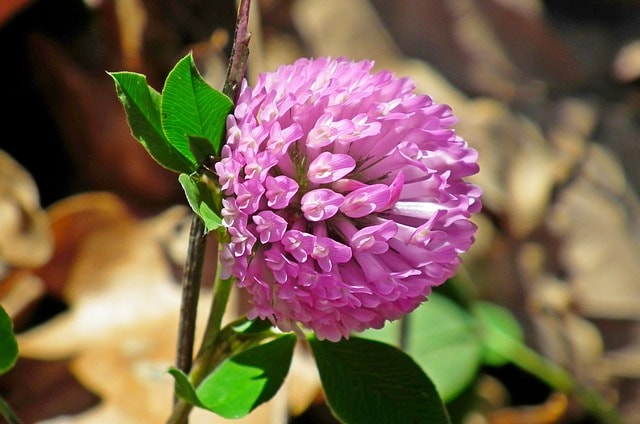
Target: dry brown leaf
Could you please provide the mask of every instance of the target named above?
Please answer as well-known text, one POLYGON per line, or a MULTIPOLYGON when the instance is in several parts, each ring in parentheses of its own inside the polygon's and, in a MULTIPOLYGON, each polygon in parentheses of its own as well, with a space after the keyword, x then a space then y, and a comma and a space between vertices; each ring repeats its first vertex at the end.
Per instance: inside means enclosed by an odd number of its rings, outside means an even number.
POLYGON ((119 223, 133 225, 134 217, 122 199, 110 192, 90 192, 66 198, 50 206, 47 210, 54 240, 55 249, 50 261, 34 272, 45 282, 49 293, 59 298, 66 298, 73 301, 73 294, 70 295, 67 285, 70 271, 84 240, 93 232, 110 228, 119 223))
POLYGON ((159 166, 133 137, 126 121, 124 110, 116 95, 113 82, 104 70, 122 70, 118 65, 113 69, 110 64, 98 69, 85 69, 71 57, 59 43, 42 36, 33 36, 30 40, 34 68, 41 70, 37 75, 37 81, 57 122, 67 152, 77 171, 78 190, 89 191, 110 191, 124 197, 128 204, 147 211, 156 211, 180 200, 182 195, 173 173, 159 166))
MULTIPOLYGON (((188 216, 186 207, 181 206, 170 209, 158 216, 142 221, 137 220, 117 197, 106 193, 91 193, 70 198, 55 205, 51 209, 52 219, 61 250, 54 257, 54 262, 42 272, 43 278, 60 273, 63 280, 55 284, 70 306, 68 311, 19 336, 21 356, 50 360, 75 357, 70 367, 81 383, 102 397, 104 408, 126 420, 118 422, 160 422, 167 418, 171 402, 171 382, 168 375, 159 377, 154 366, 166 370, 174 357, 180 290, 164 248, 165 241, 188 216)), ((208 300, 205 294, 201 310, 205 311, 208 300)))
POLYGON ((633 40, 624 46, 619 50, 613 63, 613 67, 612 71, 615 78, 620 82, 627 83, 634 81, 640 78, 640 40, 633 40))
POLYGON ((36 184, 29 172, 4 151, 0 149, 0 303, 14 321, 14 325, 19 325, 23 314, 45 291, 42 281, 31 273, 29 269, 42 265, 50 258, 53 250, 53 239, 49 226, 49 219, 40 205, 39 194, 36 184))
POLYGON ((2 26, 7 22, 11 20, 14 16, 22 10, 26 8, 33 0, 5 0, 0 3, 0 26, 2 26))
POLYGON ((376 61, 376 68, 390 70, 401 76, 410 75, 417 85, 420 92, 427 93, 437 101, 450 104, 455 110, 466 102, 466 97, 454 87, 440 74, 426 63, 404 57, 392 39, 369 2, 365 0, 354 0, 347 2, 336 0, 326 0, 321 3, 313 0, 297 0, 292 7, 292 18, 307 48, 312 56, 345 56, 354 60, 368 59, 376 61))
MULTIPOLYGON (((105 219, 91 210, 84 215, 70 208, 72 214, 65 219, 61 218, 55 222, 70 225, 78 230, 77 238, 73 239, 75 251, 66 253, 67 257, 59 258, 69 266, 62 290, 63 297, 71 307, 69 311, 55 318, 42 327, 33 329, 21 336, 20 341, 22 354, 47 359, 56 359, 68 356, 100 340, 113 338, 124 328, 140 321, 162 317, 177 308, 179 303, 179 291, 171 265, 168 261, 161 242, 169 222, 177 227, 187 215, 187 208, 179 206, 151 219, 139 222, 132 217, 125 219, 113 215, 105 219), (84 225, 86 233, 81 232, 84 225)), ((82 199, 81 195, 70 199, 71 204, 82 199)), ((49 272, 42 273, 45 282, 49 272)), ((87 195, 95 201, 97 195, 87 195)), ((63 203, 56 206, 62 209, 63 203)))
POLYGON ((589 374, 602 358, 604 350, 604 344, 599 330, 591 323, 575 313, 572 309, 572 296, 570 288, 566 283, 548 275, 543 275, 535 281, 531 288, 531 293, 528 300, 533 321, 537 331, 538 343, 543 354, 559 364, 571 370, 576 377, 582 381, 588 380, 589 374))
POLYGON ((491 414, 488 419, 488 424, 512 424, 516 423, 527 424, 557 424, 563 422, 568 411, 569 405, 569 400, 566 394, 562 393, 552 393, 546 401, 540 405, 521 407, 505 408, 496 412, 491 414))
POLYGON ((637 277, 640 273, 640 264, 637 259, 640 245, 629 214, 639 210, 637 198, 625 190, 624 178, 620 173, 620 167, 604 149, 591 144, 583 168, 584 172, 558 196, 558 202, 553 206, 548 223, 557 236, 564 241, 558 257, 568 275, 576 302, 581 312, 589 316, 599 317, 636 319, 640 316, 637 306, 640 301, 640 288, 637 277))
POLYGON ((142 0, 117 0, 114 2, 115 12, 119 26, 119 33, 120 47, 123 69, 131 71, 137 71, 142 70, 142 57, 144 38, 144 31, 147 25, 148 17, 145 9, 142 0))
POLYGON ((46 288, 42 280, 27 270, 19 270, 12 273, 1 281, 0 288, 0 303, 7 313, 12 319, 15 328, 19 328, 22 323, 22 318, 29 313, 29 307, 33 306, 46 292, 46 288))
MULTIPOLYGON (((180 288, 173 268, 178 264, 168 258, 184 260, 188 209, 182 206, 173 207, 158 215, 141 221, 127 210, 122 200, 108 193, 89 193, 72 197, 53 205, 50 212, 60 252, 56 251, 53 261, 38 273, 44 278, 59 273, 53 286, 69 305, 69 310, 18 336, 21 356, 49 361, 72 358, 70 368, 81 384, 101 398, 100 405, 79 415, 55 418, 52 422, 83 423, 161 423, 170 415, 173 381, 166 371, 174 362, 180 299, 180 288)), ((237 423, 282 423, 290 412, 299 413, 306 408, 318 394, 319 384, 312 361, 307 353, 299 351, 295 356, 287 383, 293 390, 283 389, 275 399, 237 423)), ((210 293, 205 290, 201 295, 198 317, 198 332, 203 330, 210 302, 210 293)), ((227 422, 206 411, 195 411, 191 422, 227 422)), ((235 314, 230 306, 229 315, 235 314)))
POLYGON ((469 101, 458 110, 459 122, 456 129, 479 153, 480 172, 469 179, 483 188, 483 206, 499 216, 506 232, 511 236, 522 240, 542 224, 553 190, 559 179, 557 157, 553 149, 545 139, 538 126, 525 117, 516 115, 503 105, 495 100, 486 98, 469 101))
POLYGON ((435 66, 461 89, 479 95, 490 96, 507 101, 518 99, 530 100, 544 95, 545 87, 541 81, 549 80, 576 83, 581 77, 578 63, 566 43, 545 20, 545 14, 541 13, 542 3, 538 1, 517 2, 501 0, 485 0, 475 1, 465 0, 443 1, 403 0, 392 2, 381 0, 371 0, 393 37, 408 55, 425 60, 435 66))
POLYGON ((5 151, 0 150, 0 279, 5 275, 10 267, 17 268, 31 268, 42 265, 48 260, 52 252, 52 241, 47 217, 40 205, 38 189, 31 175, 5 151))
POLYGON ((554 170, 556 166, 551 150, 537 127, 529 121, 523 119, 514 121, 514 125, 518 127, 518 139, 510 141, 519 147, 511 156, 509 162, 506 166, 506 181, 508 204, 506 212, 509 232, 516 238, 522 238, 528 235, 541 224, 549 204, 556 177, 554 170))

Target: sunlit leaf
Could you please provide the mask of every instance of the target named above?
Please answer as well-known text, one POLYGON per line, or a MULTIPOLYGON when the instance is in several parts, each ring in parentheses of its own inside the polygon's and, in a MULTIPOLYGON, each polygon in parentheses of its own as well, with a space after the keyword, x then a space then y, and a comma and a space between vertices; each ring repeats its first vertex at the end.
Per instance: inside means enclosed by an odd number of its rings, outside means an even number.
POLYGON ((245 334, 255 334, 262 333, 269 330, 274 328, 272 323, 266 319, 260 319, 259 318, 252 320, 248 320, 233 327, 235 332, 245 334))
POLYGON ((482 361, 483 349, 476 322, 470 314, 455 303, 444 296, 433 293, 427 302, 411 314, 407 338, 407 351, 433 380, 440 394, 445 401, 449 401, 458 395, 470 384, 474 381, 482 361))
MULTIPOLYGON (((445 402, 452 400, 474 381, 483 359, 483 345, 481 336, 478 332, 478 324, 471 314, 443 295, 432 293, 427 302, 407 316, 406 352, 417 362, 432 380, 445 402)), ((369 330, 363 333, 365 337, 394 344, 398 343, 400 335, 399 321, 388 323, 382 330, 369 330)))
POLYGON ((369 329, 359 334, 361 335, 359 336, 369 339, 375 340, 398 347, 399 347, 401 324, 401 320, 397 320, 392 322, 387 322, 383 328, 379 329, 369 329))
POLYGON ((335 343, 328 341, 321 341, 312 336, 309 340, 315 359, 328 403, 335 415, 344 422, 349 424, 404 423, 449 423, 448 416, 433 384, 421 369, 407 354, 392 346, 376 341, 355 337, 335 343))
POLYGON ((18 356, 18 347, 13 330, 13 325, 11 319, 1 305, 0 307, 0 374, 6 372, 14 366, 18 356))
POLYGON ((210 231, 214 230, 220 226, 222 222, 221 218, 216 211, 217 207, 210 188, 204 183, 186 174, 179 175, 179 181, 185 192, 188 202, 192 209, 204 222, 206 230, 210 231))
MULTIPOLYGON (((167 77, 162 93, 161 109, 162 115, 162 129, 173 146, 185 156, 196 163, 196 156, 192 150, 190 138, 197 138, 207 140, 211 145, 211 152, 218 153, 226 127, 226 119, 234 104, 229 98, 206 83, 197 71, 192 55, 189 54, 179 61, 167 77)), ((203 150, 201 145, 197 150, 198 156, 203 150)))
POLYGON ((191 404, 202 408, 206 408, 202 403, 199 398, 187 375, 182 371, 172 366, 168 371, 174 378, 175 382, 175 391, 177 396, 191 404))
POLYGON ((493 366, 499 366, 507 364, 516 352, 514 345, 524 342, 524 336, 523 331, 520 325, 510 312, 505 308, 490 302, 479 302, 475 303, 473 310, 474 314, 481 324, 484 347, 484 362, 493 366))
POLYGON ((248 414, 261 404, 271 399, 280 388, 289 370, 297 337, 292 334, 284 334, 270 342, 250 348, 226 360, 207 377, 203 381, 195 390, 185 374, 175 369, 170 370, 176 381, 179 396, 192 404, 211 411, 225 418, 240 418, 248 414))
POLYGON ((146 77, 140 74, 129 72, 116 72, 108 74, 114 79, 117 93, 120 100, 124 107, 129 125, 133 135, 145 148, 154 159, 162 166, 175 172, 190 173, 195 171, 197 167, 196 162, 191 154, 186 154, 171 144, 165 135, 162 129, 160 110, 161 95, 147 84, 146 77))

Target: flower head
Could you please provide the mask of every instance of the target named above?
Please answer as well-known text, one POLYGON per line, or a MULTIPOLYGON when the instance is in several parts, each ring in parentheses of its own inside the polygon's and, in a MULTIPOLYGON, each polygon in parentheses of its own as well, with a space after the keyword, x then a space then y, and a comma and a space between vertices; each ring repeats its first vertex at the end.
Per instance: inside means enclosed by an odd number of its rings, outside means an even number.
POLYGON ((227 119, 227 141, 216 169, 225 194, 223 215, 231 240, 223 246, 223 274, 238 277, 238 285, 250 293, 253 305, 248 318, 267 318, 282 329, 289 330, 299 323, 314 330, 318 337, 336 341, 354 331, 382 327, 386 320, 398 319, 421 304, 435 287, 454 274, 460 261, 459 255, 470 248, 477 228, 470 222, 471 215, 481 209, 480 189, 463 179, 478 172, 477 155, 450 127, 456 121, 448 106, 435 103, 428 96, 415 94, 412 80, 396 77, 386 71, 372 73, 372 61, 353 62, 343 59, 299 59, 293 64, 260 76, 254 89, 243 83, 234 114, 227 119))

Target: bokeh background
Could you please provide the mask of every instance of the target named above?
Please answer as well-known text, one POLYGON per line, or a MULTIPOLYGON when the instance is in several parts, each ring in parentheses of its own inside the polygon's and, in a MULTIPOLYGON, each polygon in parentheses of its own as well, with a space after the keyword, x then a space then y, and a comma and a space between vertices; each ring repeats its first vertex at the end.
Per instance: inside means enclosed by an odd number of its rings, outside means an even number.
MULTIPOLYGON (((640 422, 640 37, 640 2, 631 0, 253 0, 248 79, 302 56, 344 56, 354 59, 374 59, 378 68, 413 77, 420 91, 451 105, 459 119, 456 129, 480 153, 481 173, 473 180, 484 188, 484 211, 476 220, 479 227, 477 243, 464 258, 464 267, 475 296, 506 306, 524 327, 528 346, 567 368, 575 379, 614 403, 629 423, 640 422)), ((143 73, 157 90, 176 61, 192 50, 201 72, 214 87, 222 87, 236 7, 233 0, 2 0, 0 7, 0 81, 4 103, 0 117, 0 300, 13 317, 19 333, 24 334, 21 358, 15 370, 0 378, 0 391, 26 422, 121 423, 161 423, 168 414, 171 382, 163 371, 173 358, 180 267, 184 259, 187 212, 176 176, 159 168, 131 136, 107 71, 127 70, 143 73)), ((484 407, 466 417, 464 423, 596 423, 569 400, 558 414, 557 394, 533 377, 513 367, 482 370, 477 389, 486 400, 484 407)), ((311 360, 302 353, 294 364, 294 379, 277 399, 245 422, 333 422, 323 406, 311 360)), ((195 415, 194 422, 211 422, 212 417, 195 415)))

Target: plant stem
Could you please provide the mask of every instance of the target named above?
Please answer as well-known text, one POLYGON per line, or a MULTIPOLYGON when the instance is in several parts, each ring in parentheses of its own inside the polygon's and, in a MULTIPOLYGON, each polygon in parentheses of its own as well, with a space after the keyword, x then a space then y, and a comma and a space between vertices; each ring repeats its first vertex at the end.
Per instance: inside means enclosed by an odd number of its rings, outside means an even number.
POLYGON ((4 418, 8 424, 20 424, 21 422, 7 403, 1 396, 0 399, 0 417, 4 417, 4 418))
POLYGON ((233 47, 225 81, 223 89, 223 93, 229 97, 235 104, 239 93, 240 84, 245 75, 249 53, 249 48, 250 34, 248 30, 249 13, 251 0, 241 0, 238 10, 233 47))
POLYGON ((500 337, 510 353, 508 357, 515 365, 537 377, 555 390, 573 394, 585 410, 604 423, 611 424, 622 424, 622 419, 614 407, 610 404, 596 391, 578 384, 565 369, 551 361, 524 345, 497 331, 493 331, 494 336, 500 337))
POLYGON ((204 223, 195 213, 192 217, 189 238, 189 246, 182 281, 182 293, 178 337, 176 367, 186 373, 190 371, 192 363, 195 332, 195 325, 204 258, 204 254, 206 246, 206 241, 204 223))
MULTIPOLYGON (((182 285, 183 291, 176 367, 186 373, 191 372, 196 316, 206 241, 204 224, 200 218, 194 215, 191 225, 188 251, 182 285)), ((250 35, 248 31, 250 0, 241 0, 239 5, 232 51, 224 86, 223 91, 235 104, 239 93, 240 84, 245 75, 249 53, 249 47, 250 35)), ((217 343, 222 318, 229 295, 231 284, 230 280, 219 280, 219 260, 214 285, 214 296, 209 320, 198 357, 199 363, 210 357, 204 353, 213 351, 213 344, 217 343)), ((192 406, 180 401, 175 404, 173 413, 169 423, 186 423, 192 406)), ((204 374, 199 371, 198 380, 204 379, 204 374)), ((209 369, 206 364, 197 369, 209 369)), ((201 381, 195 382, 192 377, 192 383, 196 385, 201 381)))
MULTIPOLYGON (((273 336, 272 332, 264 332, 260 334, 252 334, 248 335, 236 333, 235 328, 242 322, 246 322, 246 317, 229 324, 218 333, 218 337, 210 343, 206 344, 204 342, 201 350, 193 366, 190 376, 190 381, 194 387, 199 385, 209 374, 213 370, 221 363, 235 353, 249 348, 258 344, 264 339, 273 336)), ((188 416, 193 407, 193 405, 183 400, 179 400, 175 407, 171 416, 166 424, 180 424, 185 423, 188 416)))
POLYGON ((198 355, 199 358, 207 348, 208 349, 215 342, 220 332, 223 317, 230 294, 232 286, 232 279, 223 279, 225 280, 216 279, 209 318, 207 324, 204 337, 198 355))

